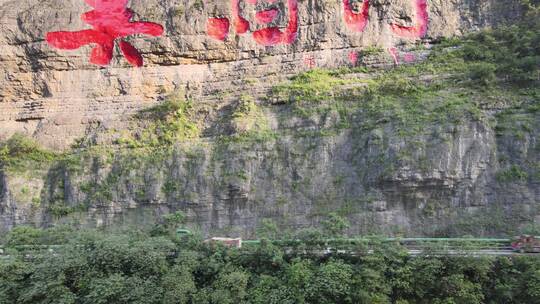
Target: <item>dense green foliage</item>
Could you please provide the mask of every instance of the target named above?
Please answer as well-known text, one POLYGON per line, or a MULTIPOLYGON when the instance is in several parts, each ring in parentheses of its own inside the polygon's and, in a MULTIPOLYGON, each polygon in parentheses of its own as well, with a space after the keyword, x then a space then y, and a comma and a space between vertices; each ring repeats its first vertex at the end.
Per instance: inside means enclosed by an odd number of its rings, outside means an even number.
MULTIPOLYGON (((297 250, 286 252, 283 248, 266 241, 259 246, 245 246, 241 249, 228 249, 216 244, 203 243, 197 236, 176 238, 166 232, 168 226, 182 220, 181 216, 173 215, 168 220, 162 233, 158 228, 149 234, 139 231, 105 234, 97 231, 73 232, 65 228, 38 230, 31 228, 18 228, 9 235, 6 242, 10 256, 0 259, 0 303, 86 303, 90 304, 109 303, 274 303, 278 304, 289 303, 371 303, 465 304, 480 303, 540 303, 540 260, 536 257, 504 257, 498 258, 409 256, 397 245, 379 243, 374 239, 363 247, 356 248, 356 256, 334 253, 325 255, 305 253, 302 243, 297 250), (43 251, 24 254, 18 253, 16 244, 56 243, 64 245, 55 248, 54 254, 43 251), (373 253, 367 253, 368 248, 373 249, 373 253)), ((326 229, 318 234, 310 233, 310 238, 304 239, 303 243, 308 245, 314 236, 337 234, 346 224, 334 215, 325 225, 326 229)), ((270 222, 260 228, 271 234, 275 232, 270 222)))

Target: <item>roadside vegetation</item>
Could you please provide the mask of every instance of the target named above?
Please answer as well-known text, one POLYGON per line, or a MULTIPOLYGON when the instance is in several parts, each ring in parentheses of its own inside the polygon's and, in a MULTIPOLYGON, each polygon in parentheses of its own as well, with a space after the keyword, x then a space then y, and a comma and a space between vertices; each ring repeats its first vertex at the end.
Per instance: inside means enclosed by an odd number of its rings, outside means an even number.
POLYGON ((507 257, 443 256, 428 255, 413 257, 397 244, 384 243, 375 237, 354 249, 355 255, 334 252, 323 255, 308 250, 323 237, 339 237, 348 224, 334 215, 324 223, 322 230, 311 229, 299 231, 295 237, 300 241, 292 251, 272 242, 268 238, 283 237, 272 223, 266 221, 257 232, 266 237, 260 245, 244 245, 242 249, 224 247, 219 244, 204 243, 199 235, 175 236, 174 231, 184 220, 183 214, 174 214, 150 231, 131 229, 126 231, 106 232, 95 230, 77 231, 62 226, 46 230, 24 227, 15 228, 4 240, 6 255, 0 257, 0 303, 58 304, 79 303, 98 304, 114 303, 119 304, 186 303, 207 304, 242 303, 280 304, 288 303, 332 304, 336 303, 463 304, 498 303, 540 303, 540 260, 534 256, 507 257), (30 251, 21 245, 55 244, 54 253, 43 250, 30 251))

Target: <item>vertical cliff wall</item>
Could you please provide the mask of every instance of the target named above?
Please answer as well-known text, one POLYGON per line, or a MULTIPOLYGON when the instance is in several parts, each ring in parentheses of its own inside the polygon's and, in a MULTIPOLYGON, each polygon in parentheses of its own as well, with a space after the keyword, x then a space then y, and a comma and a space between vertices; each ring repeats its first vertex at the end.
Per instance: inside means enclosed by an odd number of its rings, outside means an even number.
MULTIPOLYGON (((393 66, 423 63, 440 40, 523 18, 519 1, 358 0, 328 1, 206 1, 45 0, 0 1, 0 72, 0 140, 12 139, 0 148, 0 193, 0 232, 21 224, 44 226, 66 223, 82 226, 128 225, 151 226, 165 214, 179 209, 187 214, 190 224, 208 234, 253 235, 262 218, 272 218, 284 228, 298 229, 316 225, 331 211, 347 217, 352 223, 349 233, 378 233, 408 235, 497 235, 514 233, 540 220, 538 94, 532 89, 505 84, 480 88, 470 82, 486 80, 493 66, 479 64, 474 74, 429 65, 386 71, 393 66), (18 134, 33 138, 42 146, 64 154, 41 149, 18 134), (316 68, 348 68, 328 73, 316 68), (290 75, 311 71, 289 80, 290 75)), ((451 59, 460 46, 448 46, 437 51, 451 59)))

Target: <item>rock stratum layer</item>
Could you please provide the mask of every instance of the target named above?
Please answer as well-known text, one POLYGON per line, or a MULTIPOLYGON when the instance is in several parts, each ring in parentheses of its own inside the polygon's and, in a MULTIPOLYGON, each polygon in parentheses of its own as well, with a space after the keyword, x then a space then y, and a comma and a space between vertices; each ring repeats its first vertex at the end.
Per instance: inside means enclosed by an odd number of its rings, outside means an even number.
MULTIPOLYGON (((119 149, 105 156, 93 154, 79 158, 75 164, 63 160, 28 170, 0 170, 0 232, 22 223, 45 226, 66 221, 85 226, 154 224, 162 215, 179 209, 187 213, 189 221, 208 234, 252 235, 262 218, 272 218, 285 227, 296 229, 315 225, 331 211, 348 217, 352 224, 349 233, 379 233, 412 235, 497 234, 508 231, 510 226, 537 222, 540 191, 535 167, 513 181, 506 177, 538 163, 538 116, 530 113, 508 113, 504 119, 529 117, 529 130, 516 139, 509 130, 497 132, 487 121, 470 119, 458 124, 427 124, 428 133, 404 138, 399 128, 389 123, 366 131, 364 112, 353 113, 346 126, 329 133, 318 131, 341 124, 339 110, 309 115, 285 115, 280 108, 253 109, 254 122, 229 115, 245 96, 267 101, 271 87, 294 74, 316 68, 350 67, 363 64, 382 67, 423 60, 427 51, 418 48, 444 37, 457 36, 521 17, 519 1, 296 1, 271 2, 237 1, 228 2, 132 0, 111 10, 106 19, 87 12, 103 12, 95 2, 93 8, 83 1, 1 1, 0 14, 0 68, 5 76, 0 81, 0 139, 7 139, 18 132, 32 137, 45 147, 65 151, 76 142, 109 143, 119 140, 118 130, 133 131, 133 116, 180 92, 196 104, 200 138, 181 142, 151 157, 119 149), (129 36, 116 27, 124 21, 109 22, 129 10, 133 11, 131 22, 153 22, 164 30, 138 28, 129 36), (270 139, 223 141, 221 135, 258 128, 262 120, 270 139), (107 35, 92 33, 75 43, 50 32, 93 30, 107 35), (361 56, 375 49, 384 51, 376 56, 361 56), (111 37, 123 37, 113 48, 111 37), (89 46, 80 46, 88 41, 100 43, 89 46), (512 159, 511 166, 500 159, 512 159)), ((501 110, 491 106, 485 111, 492 114, 501 110)), ((370 75, 348 75, 362 78, 370 75)))

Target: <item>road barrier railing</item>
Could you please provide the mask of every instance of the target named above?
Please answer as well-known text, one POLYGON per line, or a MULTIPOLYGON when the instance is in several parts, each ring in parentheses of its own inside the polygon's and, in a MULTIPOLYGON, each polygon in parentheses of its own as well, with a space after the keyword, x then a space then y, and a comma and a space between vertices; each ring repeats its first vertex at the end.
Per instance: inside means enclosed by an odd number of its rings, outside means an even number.
MULTIPOLYGON (((465 254, 469 253, 478 254, 489 252, 512 252, 511 239, 501 238, 332 238, 328 239, 320 238, 302 240, 298 239, 284 240, 268 240, 264 239, 252 240, 241 240, 241 247, 246 248, 261 246, 265 244, 270 244, 281 247, 287 252, 291 253, 298 252, 303 252, 307 253, 314 252, 318 254, 323 253, 341 253, 370 254, 375 248, 378 250, 400 250, 407 251, 412 254, 442 254, 446 253, 455 254, 465 254)), ((17 245, 13 246, 0 246, 0 257, 17 254, 22 254, 29 257, 58 252, 64 245, 17 245)))

